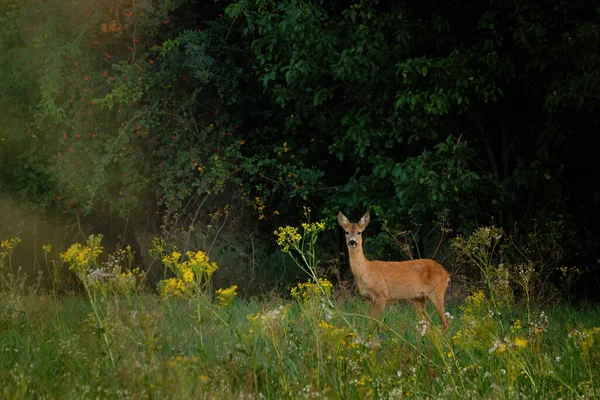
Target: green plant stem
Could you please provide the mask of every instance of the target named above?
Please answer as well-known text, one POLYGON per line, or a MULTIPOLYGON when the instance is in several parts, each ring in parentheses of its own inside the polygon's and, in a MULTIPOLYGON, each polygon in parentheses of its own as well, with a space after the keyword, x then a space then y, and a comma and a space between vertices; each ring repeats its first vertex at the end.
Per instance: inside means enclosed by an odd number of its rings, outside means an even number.
POLYGON ((87 294, 94 313, 95 318, 102 335, 105 344, 106 350, 109 356, 113 370, 117 369, 116 368, 116 362, 112 352, 111 346, 108 337, 103 319, 100 315, 99 308, 97 302, 88 285, 85 280, 84 276, 82 280, 81 276, 80 279, 82 281, 87 294))

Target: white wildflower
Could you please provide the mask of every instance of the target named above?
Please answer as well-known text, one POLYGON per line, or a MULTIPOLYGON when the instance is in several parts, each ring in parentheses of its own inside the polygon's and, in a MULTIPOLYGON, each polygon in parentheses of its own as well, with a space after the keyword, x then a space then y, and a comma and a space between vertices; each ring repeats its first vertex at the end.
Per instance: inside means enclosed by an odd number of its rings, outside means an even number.
POLYGON ((426 334, 428 327, 429 324, 427 320, 423 319, 424 320, 419 321, 419 331, 421 336, 423 336, 426 334))

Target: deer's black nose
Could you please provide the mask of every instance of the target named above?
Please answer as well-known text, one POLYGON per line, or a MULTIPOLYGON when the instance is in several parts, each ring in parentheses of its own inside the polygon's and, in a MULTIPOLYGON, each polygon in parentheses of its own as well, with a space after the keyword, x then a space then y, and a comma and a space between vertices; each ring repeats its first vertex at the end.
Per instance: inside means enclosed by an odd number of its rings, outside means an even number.
POLYGON ((352 239, 350 241, 349 239, 348 245, 352 247, 356 246, 357 243, 356 240, 352 239))

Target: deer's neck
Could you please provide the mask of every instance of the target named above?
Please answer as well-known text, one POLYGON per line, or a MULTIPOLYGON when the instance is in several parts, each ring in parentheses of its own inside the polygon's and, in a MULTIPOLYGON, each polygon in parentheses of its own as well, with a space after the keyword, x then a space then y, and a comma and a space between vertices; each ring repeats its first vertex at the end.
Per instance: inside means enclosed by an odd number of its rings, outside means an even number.
POLYGON ((350 266, 353 273, 356 277, 362 275, 364 271, 368 268, 369 261, 365 257, 363 252, 362 245, 358 245, 357 247, 349 247, 349 256, 350 266))

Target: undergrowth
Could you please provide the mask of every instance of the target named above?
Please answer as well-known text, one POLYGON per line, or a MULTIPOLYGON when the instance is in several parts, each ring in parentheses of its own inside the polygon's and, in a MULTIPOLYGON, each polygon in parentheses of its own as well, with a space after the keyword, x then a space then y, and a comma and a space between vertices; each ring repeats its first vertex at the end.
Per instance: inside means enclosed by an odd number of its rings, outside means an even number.
POLYGON ((276 232, 278 244, 305 273, 308 280, 290 288, 289 294, 267 298, 240 299, 236 295, 236 287, 213 289, 210 277, 217 268, 202 251, 181 253, 158 240, 152 253, 167 269, 157 295, 142 285, 144 275, 133 266, 131 249, 118 250, 102 261, 101 237, 92 235, 86 243, 75 244, 57 257, 54 265, 65 264, 80 278, 83 294, 60 295, 19 289, 15 269, 9 260, 18 240, 2 241, 0 270, 5 276, 0 297, 0 397, 5 398, 329 398, 452 398, 594 398, 600 394, 598 386, 600 359, 600 308, 595 305, 571 305, 555 300, 535 301, 536 264, 511 264, 509 259, 497 256, 502 232, 485 228, 469 238, 455 241, 456 251, 471 268, 480 268, 481 284, 472 286, 467 296, 448 305, 451 329, 443 333, 436 315, 430 311, 431 320, 419 320, 406 302, 388 309, 382 322, 369 318, 365 300, 339 290, 318 274, 315 244, 324 224, 309 221, 300 228, 283 227, 276 232))

